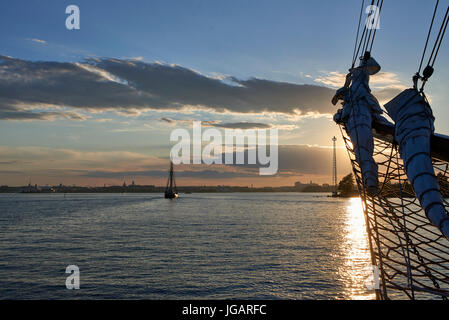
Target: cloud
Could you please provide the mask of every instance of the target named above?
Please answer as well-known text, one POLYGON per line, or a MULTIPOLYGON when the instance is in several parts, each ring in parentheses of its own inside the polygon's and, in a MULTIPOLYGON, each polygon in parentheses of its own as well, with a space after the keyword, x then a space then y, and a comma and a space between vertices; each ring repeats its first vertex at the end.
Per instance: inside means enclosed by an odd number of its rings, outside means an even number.
MULTIPOLYGON (((243 122, 223 123, 220 121, 201 121, 201 125, 204 127, 213 127, 231 129, 266 129, 274 127, 271 124, 251 122, 243 122)), ((175 120, 167 117, 161 117, 160 121, 167 123, 171 125, 182 124, 192 124, 193 120, 175 120)))
MULTIPOLYGON (((370 77, 370 84, 372 88, 377 89, 393 88, 398 89, 404 89, 407 87, 403 85, 398 77, 398 75, 392 72, 382 72, 370 77)), ((325 75, 317 78, 313 81, 335 88, 341 88, 345 82, 346 74, 342 73, 338 71, 332 71, 325 75)))
POLYGON ((213 124, 212 126, 221 128, 240 129, 267 129, 272 127, 272 125, 263 123, 245 122, 237 122, 235 123, 223 123, 213 124))
POLYGON ((124 168, 135 170, 143 168, 147 169, 154 166, 166 165, 167 160, 162 159, 137 152, 123 151, 102 151, 80 150, 60 148, 38 147, 14 147, 0 146, 0 160, 7 162, 19 161, 23 165, 25 159, 30 166, 28 169, 46 169, 50 168, 69 169, 102 169, 107 168, 110 170, 120 170, 124 168))
MULTIPOLYGON (((405 85, 403 85, 397 74, 392 72, 382 72, 370 77, 370 85, 373 93, 381 103, 386 103, 402 91, 407 88, 405 85)), ((323 76, 319 77, 314 80, 315 82, 323 84, 330 87, 338 88, 342 87, 345 81, 346 74, 336 71, 332 71, 323 76)))
POLYGON ((119 78, 113 75, 106 71, 96 67, 96 66, 88 64, 76 63, 75 64, 75 65, 87 71, 98 75, 102 78, 104 78, 104 81, 109 81, 118 83, 127 85, 127 81, 119 78))
POLYGON ((36 112, 17 109, 10 110, 0 110, 0 120, 12 120, 10 121, 18 120, 22 121, 31 120, 42 120, 53 121, 57 119, 75 120, 79 121, 83 121, 87 119, 86 117, 76 112, 72 112, 68 111, 64 112, 36 112))
MULTIPOLYGON (((175 174, 177 178, 189 178, 214 179, 224 179, 258 177, 258 171, 234 171, 212 170, 207 169, 205 170, 189 170, 177 171, 175 174)), ((128 176, 129 177, 141 177, 164 178, 168 176, 167 170, 149 170, 145 171, 124 171, 120 172, 102 171, 90 171, 80 174, 85 177, 93 178, 97 178, 118 179, 128 176)))
POLYGON ((396 96, 403 91, 403 89, 397 88, 391 87, 393 88, 385 88, 374 90, 373 89, 373 93, 376 97, 381 105, 384 105, 396 96))
POLYGON ((17 106, 24 105, 36 109, 46 104, 82 109, 92 112, 114 110, 123 114, 139 115, 139 110, 182 110, 186 108, 198 108, 216 112, 251 113, 271 112, 289 114, 304 114, 311 113, 328 114, 333 112, 330 102, 334 90, 322 86, 312 85, 303 85, 252 78, 247 80, 243 80, 232 77, 227 78, 206 76, 185 67, 156 63, 147 63, 139 60, 105 59, 89 59, 81 63, 33 61, 22 60, 0 55, 0 112, 8 112, 6 119, 13 118, 12 113, 17 112, 16 120, 22 116, 26 119, 45 119, 51 115, 34 115, 26 114, 17 106))
MULTIPOLYGON (((151 179, 166 178, 169 160, 165 158, 150 156, 138 152, 122 151, 89 151, 55 148, 33 147, 0 147, 0 157, 4 165, 9 165, 5 173, 14 174, 19 184, 28 176, 37 176, 50 177, 60 180, 77 177, 77 178, 120 179, 124 177, 139 177, 151 179)), ((279 169, 277 177, 290 178, 295 176, 314 175, 327 177, 331 175, 332 148, 326 147, 299 145, 281 146, 279 148, 279 169)), ((244 178, 259 177, 259 165, 182 165, 176 166, 176 177, 181 178, 195 178, 208 180, 219 179, 244 178)), ((337 149, 337 154, 339 174, 345 174, 351 171, 345 148, 337 149)))
POLYGON ((0 165, 7 165, 16 164, 20 162, 16 160, 15 160, 11 161, 0 161, 0 165))
POLYGON ((48 43, 44 40, 39 39, 35 38, 27 38, 26 40, 34 42, 40 44, 46 44, 48 43))
POLYGON ((171 124, 175 124, 176 122, 177 121, 170 118, 164 117, 163 117, 159 119, 161 120, 159 121, 165 122, 171 124))
MULTIPOLYGON (((311 174, 318 175, 331 175, 332 148, 327 146, 323 147, 319 146, 303 145, 278 145, 278 167, 280 173, 289 173, 293 175, 311 174)), ((347 160, 346 150, 340 147, 337 151, 337 160, 339 164, 339 171, 349 172, 351 169, 347 160)), ((242 165, 233 165, 233 166, 249 168, 259 168, 259 165, 252 165, 244 164, 242 165)), ((244 149, 244 158, 248 160, 248 150, 244 149)), ((236 157, 234 151, 234 159, 236 157)))
POLYGON ((319 77, 314 80, 314 81, 334 88, 338 88, 342 86, 345 82, 345 78, 346 74, 344 74, 338 71, 334 71, 330 72, 324 76, 319 77))
MULTIPOLYGON (((290 177, 295 176, 310 175, 331 176, 332 147, 325 147, 302 145, 279 145, 279 170, 276 176, 290 177)), ((222 179, 245 177, 259 177, 259 165, 224 165, 181 165, 176 167, 176 177, 181 178, 222 179)), ((93 178, 121 178, 125 176, 132 177, 140 177, 163 178, 167 177, 166 160, 162 160, 162 165, 160 169, 152 170, 122 170, 118 171, 114 170, 85 170, 82 174, 82 176, 93 178)), ((344 174, 351 172, 350 164, 347 158, 346 150, 342 148, 337 149, 337 157, 339 173, 344 174)), ((245 151, 245 159, 248 159, 247 151, 245 151)))

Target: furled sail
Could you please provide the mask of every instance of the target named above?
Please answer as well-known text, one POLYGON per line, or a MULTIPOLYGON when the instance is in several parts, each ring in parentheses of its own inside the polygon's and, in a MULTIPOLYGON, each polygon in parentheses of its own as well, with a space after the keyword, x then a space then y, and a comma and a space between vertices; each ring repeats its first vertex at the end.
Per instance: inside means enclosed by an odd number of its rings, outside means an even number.
POLYGON ((442 231, 445 236, 449 238, 449 217, 446 212, 444 205, 437 178, 434 171, 431 157, 430 138, 434 131, 434 119, 431 108, 423 96, 415 89, 407 89, 384 106, 395 123, 395 139, 399 145, 399 149, 400 155, 404 162, 404 166, 409 180, 424 211, 429 220, 442 231))
POLYGON ((371 194, 376 194, 378 191, 378 170, 377 165, 373 158, 374 145, 371 125, 373 120, 385 121, 381 115, 383 112, 377 100, 371 93, 369 82, 370 75, 373 75, 379 72, 381 68, 374 58, 370 57, 366 59, 363 59, 359 67, 350 69, 344 87, 338 90, 332 102, 335 106, 338 100, 343 100, 343 108, 337 112, 333 119, 338 123, 344 123, 347 131, 351 138, 352 143, 355 149, 355 153, 357 161, 360 165, 364 183, 367 191, 371 194))

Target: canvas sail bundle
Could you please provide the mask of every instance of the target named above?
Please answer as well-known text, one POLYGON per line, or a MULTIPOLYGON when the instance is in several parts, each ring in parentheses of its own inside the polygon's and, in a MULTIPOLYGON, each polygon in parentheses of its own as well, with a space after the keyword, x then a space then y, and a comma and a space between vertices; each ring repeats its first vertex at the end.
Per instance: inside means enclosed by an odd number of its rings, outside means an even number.
POLYGON ((360 165, 364 184, 369 193, 374 194, 378 192, 378 170, 377 165, 373 158, 374 145, 371 125, 374 118, 379 118, 382 111, 377 100, 371 93, 369 82, 370 76, 379 72, 381 68, 374 58, 370 57, 366 60, 363 60, 358 68, 351 68, 346 80, 345 86, 337 91, 336 96, 333 100, 334 105, 339 99, 343 100, 343 109, 334 116, 334 120, 338 123, 344 123, 349 134, 354 147, 357 160, 360 165))
POLYGON ((395 123, 395 139, 399 145, 399 149, 400 155, 403 160, 406 173, 420 203, 430 221, 441 230, 446 237, 449 237, 449 218, 445 209, 437 178, 435 175, 431 157, 430 138, 434 131, 434 118, 430 106, 416 89, 407 89, 391 101, 384 106, 395 123))

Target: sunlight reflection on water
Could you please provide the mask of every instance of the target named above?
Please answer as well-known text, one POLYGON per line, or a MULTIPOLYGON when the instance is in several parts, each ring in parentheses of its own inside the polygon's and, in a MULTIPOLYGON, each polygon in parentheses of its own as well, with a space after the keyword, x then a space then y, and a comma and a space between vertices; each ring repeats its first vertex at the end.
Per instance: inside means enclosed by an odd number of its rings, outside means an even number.
MULTIPOLYGON (((361 199, 359 198, 351 198, 348 203, 346 211, 345 234, 345 245, 343 246, 346 258, 344 266, 343 265, 344 270, 339 271, 349 277, 347 284, 354 283, 365 283, 369 280, 371 263, 370 257, 369 242, 366 229, 366 226, 361 199)), ((375 293, 367 290, 366 287, 349 285, 346 289, 346 294, 349 299, 375 299, 375 293)))

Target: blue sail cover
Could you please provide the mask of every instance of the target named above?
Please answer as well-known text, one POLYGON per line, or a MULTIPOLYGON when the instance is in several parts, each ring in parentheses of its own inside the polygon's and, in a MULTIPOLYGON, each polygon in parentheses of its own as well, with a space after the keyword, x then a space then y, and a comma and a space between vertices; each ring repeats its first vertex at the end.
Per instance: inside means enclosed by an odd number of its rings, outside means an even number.
MULTIPOLYGON (((378 168, 376 163, 373 158, 374 144, 372 129, 372 122, 374 117, 380 121, 386 121, 381 115, 383 112, 377 100, 371 93, 369 82, 370 75, 377 73, 381 68, 374 59, 370 58, 366 62, 362 62, 359 67, 350 69, 350 73, 348 76, 346 85, 337 91, 336 97, 343 100, 343 108, 334 116, 334 120, 338 123, 345 123, 346 129, 351 139, 356 157, 356 159, 360 166, 364 185, 369 193, 374 194, 378 192, 378 168)), ((333 103, 335 104, 337 98, 334 98, 333 103)))
POLYGON ((395 122, 395 138, 399 145, 399 151, 404 163, 404 167, 410 182, 421 205, 432 224, 439 228, 446 237, 449 237, 449 218, 445 210, 437 178, 435 174, 431 158, 430 149, 430 138, 434 131, 434 118, 431 109, 429 105, 416 89, 407 89, 385 105, 390 116, 395 122))

